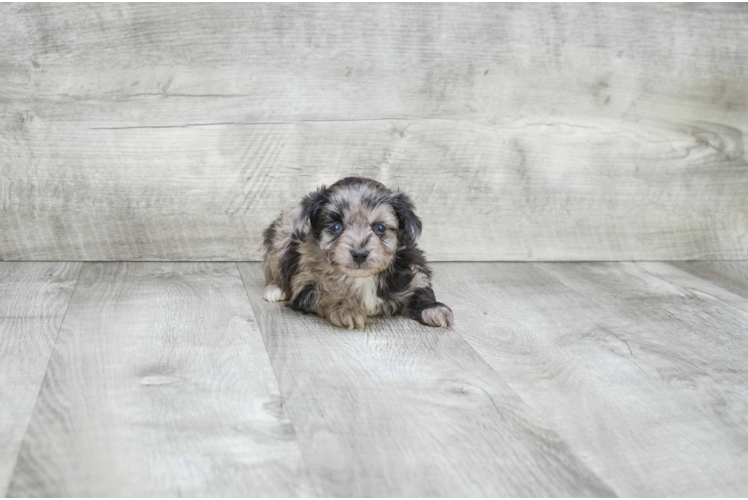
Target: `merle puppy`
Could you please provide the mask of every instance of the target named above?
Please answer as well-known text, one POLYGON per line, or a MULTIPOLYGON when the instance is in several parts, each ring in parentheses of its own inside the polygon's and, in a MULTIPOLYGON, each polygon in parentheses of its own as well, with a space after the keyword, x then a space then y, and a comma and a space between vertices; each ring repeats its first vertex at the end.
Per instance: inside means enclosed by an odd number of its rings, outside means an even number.
POLYGON ((454 316, 450 308, 436 300, 431 285, 431 272, 421 251, 415 246, 423 228, 420 219, 415 215, 413 204, 404 193, 390 191, 383 184, 367 178, 347 177, 328 187, 322 187, 304 197, 297 207, 285 210, 264 232, 265 253, 263 267, 266 283, 264 299, 272 302, 290 299, 293 310, 320 315, 339 327, 363 329, 367 316, 404 314, 426 325, 437 327, 451 327, 454 316))

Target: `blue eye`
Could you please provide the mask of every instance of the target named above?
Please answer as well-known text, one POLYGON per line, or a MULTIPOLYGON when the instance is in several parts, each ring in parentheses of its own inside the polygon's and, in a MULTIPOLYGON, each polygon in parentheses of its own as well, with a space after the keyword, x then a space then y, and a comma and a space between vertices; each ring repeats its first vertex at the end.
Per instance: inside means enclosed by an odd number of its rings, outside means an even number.
POLYGON ((379 224, 375 226, 374 231, 381 234, 382 232, 383 234, 386 230, 386 228, 384 225, 380 224, 379 224))
POLYGON ((341 224, 337 223, 334 223, 330 228, 330 229, 333 233, 337 233, 339 232, 343 229, 341 224))

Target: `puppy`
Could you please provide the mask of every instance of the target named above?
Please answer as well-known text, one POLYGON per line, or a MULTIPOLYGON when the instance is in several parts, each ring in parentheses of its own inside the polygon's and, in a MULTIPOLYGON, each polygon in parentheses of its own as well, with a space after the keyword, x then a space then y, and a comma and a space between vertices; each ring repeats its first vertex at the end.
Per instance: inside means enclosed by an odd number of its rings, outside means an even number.
POLYGON ((416 246, 423 225, 414 212, 414 206, 406 194, 391 191, 377 181, 359 177, 347 177, 328 187, 322 187, 304 197, 299 205, 292 209, 286 209, 264 232, 265 253, 263 267, 266 283, 264 299, 271 302, 290 300, 293 310, 319 315, 339 327, 363 329, 368 316, 404 314, 425 325, 440 327, 452 327, 453 314, 450 308, 436 300, 431 285, 431 272, 422 253, 416 246))

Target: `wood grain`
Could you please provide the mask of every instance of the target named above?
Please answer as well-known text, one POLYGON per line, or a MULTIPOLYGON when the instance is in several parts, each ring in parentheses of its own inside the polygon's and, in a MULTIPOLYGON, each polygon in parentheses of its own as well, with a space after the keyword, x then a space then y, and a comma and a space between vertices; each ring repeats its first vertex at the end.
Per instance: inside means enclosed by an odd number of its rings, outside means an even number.
POLYGON ((718 285, 741 297, 748 298, 748 261, 726 261, 716 262, 712 261, 710 262, 677 262, 671 263, 671 265, 706 280, 718 285))
POLYGON ((4 496, 21 446, 22 439, 28 425, 64 315, 73 292, 74 285, 81 267, 80 263, 0 263, 0 496, 4 496))
POLYGON ((744 152, 748 99, 743 89, 748 67, 748 10, 744 5, 358 4, 81 4, 77 5, 7 4, 0 7, 0 100, 0 199, 2 203, 0 260, 259 260, 261 231, 285 204, 292 204, 312 188, 350 174, 366 175, 410 192, 426 225, 422 246, 435 260, 639 260, 742 259, 748 257, 748 168, 744 152))
POLYGON ((621 496, 743 496, 747 491, 745 446, 747 442, 748 374, 744 361, 748 352, 748 301, 743 299, 744 310, 705 293, 695 294, 661 279, 636 264, 446 264, 435 266, 436 287, 444 290, 440 298, 455 311, 456 329, 528 404, 547 417, 575 454, 621 496))
POLYGON ((169 105, 205 119, 205 109, 189 110, 178 101, 189 98, 196 103, 211 101, 221 112, 262 121, 297 119, 362 119, 388 117, 497 116, 520 110, 562 115, 566 113, 611 111, 681 119, 694 116, 696 106, 704 121, 744 121, 748 99, 742 91, 742 79, 748 75, 748 55, 741 48, 748 39, 748 9, 743 5, 597 5, 321 4, 168 5, 96 4, 65 5, 16 3, 2 6, 0 45, 10 48, 0 55, 6 77, 0 85, 1 96, 32 96, 109 102, 131 97, 174 98, 169 105))
POLYGON ((284 399, 313 479, 324 496, 465 496, 612 495, 612 491, 586 469, 552 430, 545 427, 531 410, 455 332, 428 328, 404 317, 372 322, 365 331, 343 331, 316 317, 296 313, 279 303, 263 302, 260 264, 239 264, 251 303, 256 313, 284 399))
POLYGON ((634 124, 617 123, 604 130, 566 123, 484 125, 446 121, 416 122, 312 123, 293 125, 227 125, 157 129, 96 130, 52 124, 39 117, 35 150, 58 165, 52 169, 39 169, 35 179, 28 176, 25 163, 7 161, 11 179, 4 191, 8 217, 0 218, 0 228, 7 236, 0 245, 5 259, 137 260, 158 259, 254 260, 261 259, 261 231, 276 217, 282 206, 293 204, 313 188, 351 173, 371 177, 410 192, 425 223, 422 246, 434 260, 547 260, 740 258, 748 247, 748 169, 742 159, 729 159, 698 138, 706 128, 651 127, 651 139, 630 136, 624 129, 643 130, 634 124))
POLYGON ((235 264, 195 264, 120 263, 84 265, 9 487, 9 496, 291 496, 312 494, 291 424, 286 417, 270 364, 235 264))

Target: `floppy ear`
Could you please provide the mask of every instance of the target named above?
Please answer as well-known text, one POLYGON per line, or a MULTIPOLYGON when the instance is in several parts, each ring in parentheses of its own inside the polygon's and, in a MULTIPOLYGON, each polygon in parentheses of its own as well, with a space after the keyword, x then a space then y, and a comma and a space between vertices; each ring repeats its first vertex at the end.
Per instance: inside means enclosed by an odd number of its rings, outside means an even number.
POLYGON ((414 213, 415 208, 409 197, 403 193, 395 193, 390 202, 394 209, 399 223, 399 228, 402 241, 408 249, 412 248, 416 243, 421 234, 422 228, 421 220, 414 213))
POLYGON ((311 230, 316 234, 319 232, 317 227, 319 213, 324 204, 328 201, 326 186, 321 187, 305 196, 299 205, 292 210, 290 214, 290 218, 293 226, 293 233, 301 242, 305 241, 311 230))

